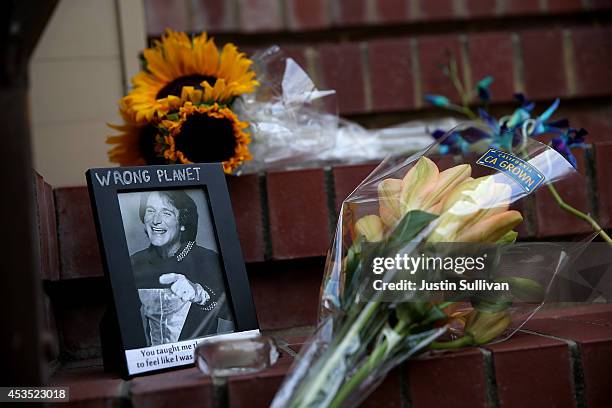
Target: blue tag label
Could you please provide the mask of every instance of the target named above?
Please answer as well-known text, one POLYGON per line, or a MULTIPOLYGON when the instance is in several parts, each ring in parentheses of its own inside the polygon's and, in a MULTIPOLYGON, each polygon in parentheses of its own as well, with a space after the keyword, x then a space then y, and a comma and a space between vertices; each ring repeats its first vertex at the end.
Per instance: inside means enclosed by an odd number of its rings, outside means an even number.
POLYGON ((516 182, 528 193, 530 193, 543 183, 545 179, 544 175, 536 168, 527 162, 511 154, 492 148, 490 148, 483 156, 478 159, 476 163, 480 165, 498 170, 512 179, 516 182))

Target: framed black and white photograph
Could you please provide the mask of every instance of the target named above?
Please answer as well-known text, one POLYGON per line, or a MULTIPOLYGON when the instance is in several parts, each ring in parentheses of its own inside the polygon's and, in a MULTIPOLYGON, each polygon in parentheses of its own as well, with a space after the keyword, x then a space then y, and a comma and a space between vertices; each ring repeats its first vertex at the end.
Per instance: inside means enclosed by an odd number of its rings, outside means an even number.
POLYGON ((258 330, 256 315, 236 230, 224 174, 219 164, 199 164, 102 169, 91 169, 86 173, 103 261, 112 292, 119 339, 126 364, 121 368, 128 376, 192 364, 194 350, 198 343, 214 336, 242 336, 258 330))

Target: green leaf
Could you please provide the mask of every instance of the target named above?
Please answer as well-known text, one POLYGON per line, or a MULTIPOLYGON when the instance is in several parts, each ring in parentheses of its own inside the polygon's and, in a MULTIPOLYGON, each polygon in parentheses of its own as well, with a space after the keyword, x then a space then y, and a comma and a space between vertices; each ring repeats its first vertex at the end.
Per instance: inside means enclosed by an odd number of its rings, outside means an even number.
POLYGON ((402 340, 402 336, 394 330, 387 323, 382 330, 382 334, 381 338, 387 341, 387 345, 384 352, 384 358, 388 357, 388 356, 394 349, 397 344, 402 340))
POLYGON ((409 323, 421 329, 429 327, 439 320, 446 318, 446 314, 441 309, 435 305, 431 305, 430 302, 422 301, 416 302, 406 302, 398 304, 396 308, 396 315, 399 320, 409 323))
POLYGON ((515 277, 505 277, 494 280, 497 282, 504 282, 509 284, 512 294, 519 300, 527 302, 540 302, 544 300, 545 294, 544 288, 537 282, 529 278, 515 277))
POLYGON ((429 309, 427 314, 421 323, 422 326, 428 326, 432 325, 438 321, 441 320, 446 319, 446 314, 436 305, 431 305, 433 306, 429 309))
POLYGON ((416 301, 412 302, 407 302, 399 303, 396 308, 396 315, 398 319, 407 323, 413 323, 421 321, 428 312, 428 302, 422 301, 416 301))
POLYGON ((518 234, 516 231, 510 231, 508 232, 497 241, 497 243, 503 244, 508 243, 513 243, 516 241, 518 234))
POLYGON ((470 302, 474 308, 480 311, 486 312, 493 313, 499 312, 506 309, 510 306, 512 302, 506 297, 502 295, 495 294, 489 293, 480 292, 471 296, 470 302))
POLYGON ((413 240, 417 235, 420 232, 434 220, 438 217, 437 215, 418 210, 414 210, 407 213, 398 224, 388 239, 388 245, 392 248, 403 245, 413 240))
POLYGON ((355 271, 359 263, 361 256, 361 250, 363 238, 359 237, 348 250, 346 260, 346 272, 349 276, 355 271))
POLYGON ((446 332, 447 328, 443 327, 441 328, 436 328, 418 332, 405 336, 401 345, 396 348, 400 351, 393 356, 396 359, 397 365, 414 355, 421 352, 440 336, 446 332))
POLYGON ((168 120, 174 121, 178 121, 179 119, 179 114, 177 113, 171 113, 173 114, 169 114, 166 116, 168 120))

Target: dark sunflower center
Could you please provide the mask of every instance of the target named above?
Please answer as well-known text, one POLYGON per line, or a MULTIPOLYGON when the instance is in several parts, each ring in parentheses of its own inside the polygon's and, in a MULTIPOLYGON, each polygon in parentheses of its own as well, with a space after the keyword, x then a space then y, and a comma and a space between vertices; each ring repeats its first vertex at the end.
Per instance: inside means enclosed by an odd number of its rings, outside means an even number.
POLYGON ((169 83, 161 89, 158 93, 156 97, 158 99, 164 98, 170 95, 173 95, 179 97, 181 96, 182 88, 185 86, 191 86, 197 89, 202 89, 202 86, 200 85, 203 81, 207 81, 209 85, 214 86, 216 81, 216 77, 202 75, 198 74, 194 74, 178 78, 169 83))
POLYGON ((165 162, 163 158, 159 157, 155 151, 155 146, 156 136, 158 132, 157 128, 152 125, 146 125, 140 132, 139 143, 139 147, 142 157, 145 159, 146 163, 151 165, 158 164, 164 164, 165 162))
POLYGON ((175 144, 176 150, 183 152, 187 159, 195 163, 216 162, 221 162, 226 161, 233 156, 236 146, 233 124, 231 120, 223 118, 213 118, 203 114, 194 114, 188 118, 182 126, 180 134, 175 139, 175 144))

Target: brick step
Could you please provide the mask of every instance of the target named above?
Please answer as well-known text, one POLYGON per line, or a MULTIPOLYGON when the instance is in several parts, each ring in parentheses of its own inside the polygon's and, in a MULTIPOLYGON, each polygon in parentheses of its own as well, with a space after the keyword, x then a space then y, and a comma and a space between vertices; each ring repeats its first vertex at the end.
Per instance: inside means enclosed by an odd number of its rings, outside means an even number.
MULTIPOLYGON (((337 166, 327 169, 320 168, 269 172, 263 175, 252 175, 227 178, 242 249, 247 265, 268 261, 291 260, 325 256, 334 232, 338 212, 342 202, 367 175, 376 167, 377 163, 337 166)), ((41 272, 43 279, 53 281, 103 276, 96 235, 86 186, 53 189, 38 176, 36 184, 39 209, 39 225, 42 261, 41 272)), ((595 153, 582 149, 575 150, 581 176, 587 175, 589 168, 596 168, 597 180, 566 180, 557 184, 557 188, 564 199, 578 208, 588 212, 598 207, 603 226, 612 227, 609 184, 605 182, 607 157, 611 151, 612 144, 596 145, 595 153)), ((519 232, 521 239, 548 239, 586 233, 590 229, 585 223, 560 209, 547 190, 543 189, 521 203, 525 221, 519 232), (555 223, 547 222, 551 216, 555 223)), ((449 161, 448 156, 436 161, 449 161)))
MULTIPOLYGON (((379 387, 362 406, 369 407, 400 407, 409 402, 412 407, 444 406, 449 407, 485 407, 494 404, 501 407, 524 406, 524 395, 529 395, 531 406, 574 406, 607 407, 612 405, 612 395, 609 391, 608 369, 612 364, 612 305, 593 305, 546 311, 531 321, 508 341, 483 347, 475 347, 457 351, 424 355, 393 370, 379 387)), ((134 407, 191 406, 211 406, 213 391, 209 378, 201 375, 195 367, 135 378, 127 382, 103 371, 99 359, 70 364, 58 370, 50 382, 55 385, 67 385, 71 387, 71 405, 82 407, 107 406, 130 402, 134 407)), ((299 350, 303 337, 277 337, 283 345, 279 362, 269 370, 256 374, 232 379, 229 384, 230 407, 264 407, 268 406, 293 360, 292 355, 299 350)))

